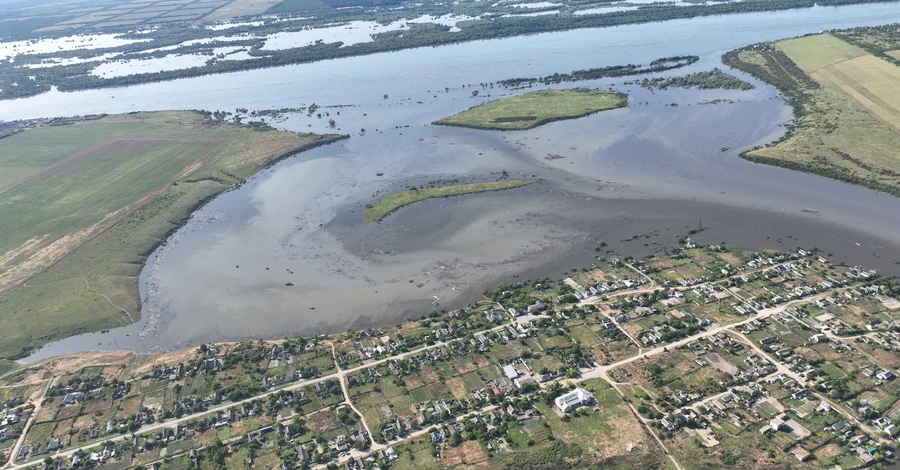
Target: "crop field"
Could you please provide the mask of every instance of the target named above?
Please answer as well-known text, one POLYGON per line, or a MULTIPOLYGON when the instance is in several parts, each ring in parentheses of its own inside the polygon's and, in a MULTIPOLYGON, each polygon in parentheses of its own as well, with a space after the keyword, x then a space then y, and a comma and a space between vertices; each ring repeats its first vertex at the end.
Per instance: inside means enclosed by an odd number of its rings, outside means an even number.
POLYGON ((530 182, 513 180, 515 181, 504 181, 443 186, 422 188, 404 191, 387 196, 376 203, 367 207, 364 212, 364 218, 368 221, 379 221, 394 211, 404 206, 432 198, 449 197, 477 193, 510 189, 530 184, 530 182))
MULTIPOLYGON (((900 196, 900 164, 895 151, 900 141, 900 68, 888 61, 870 54, 860 47, 831 35, 823 34, 778 42, 774 47, 751 47, 727 54, 723 59, 730 65, 752 74, 776 86, 789 98, 797 116, 794 129, 784 138, 768 146, 750 150, 742 155, 748 160, 813 173, 900 196)), ((840 33, 841 39, 855 38, 868 47, 872 47, 871 40, 862 38, 854 31, 840 33)))
POLYGON ((865 55, 816 70, 811 75, 815 80, 828 87, 839 91, 848 96, 878 119, 894 129, 900 132, 900 68, 882 59, 869 55, 865 55))
POLYGON ((186 20, 199 20, 214 12, 214 17, 209 19, 225 20, 239 16, 261 13, 271 6, 273 0, 237 0, 234 7, 229 0, 220 0, 209 2, 194 0, 170 1, 151 1, 125 1, 109 9, 104 6, 88 7, 72 11, 77 15, 73 18, 70 14, 60 16, 61 21, 38 30, 38 32, 58 31, 86 27, 136 26, 151 20, 156 23, 186 20))
POLYGON ((518 96, 493 101, 477 106, 458 114, 439 120, 435 124, 493 130, 519 130, 530 129, 553 121, 583 117, 601 111, 627 106, 627 97, 621 94, 599 90, 579 88, 578 89, 537 91, 518 96))
POLYGON ((805 72, 822 85, 844 94, 875 117, 894 129, 900 131, 900 92, 897 87, 900 82, 900 68, 885 60, 874 56, 862 49, 830 35, 824 34, 779 42, 778 47, 805 72))
POLYGON ((868 54, 865 50, 827 34, 822 34, 777 42, 777 47, 783 51, 800 69, 807 73, 851 59, 863 56, 868 54))
POLYGON ((13 173, 17 176, 3 179, 0 194, 0 266, 0 307, 5 313, 0 320, 0 328, 10 333, 0 341, 0 356, 9 357, 23 354, 31 347, 69 335, 137 321, 140 309, 136 279, 144 260, 166 234, 187 219, 198 202, 224 190, 275 159, 307 146, 336 138, 276 132, 261 132, 238 126, 205 124, 201 115, 189 112, 161 112, 114 116, 31 130, 0 141, 0 174, 13 173))

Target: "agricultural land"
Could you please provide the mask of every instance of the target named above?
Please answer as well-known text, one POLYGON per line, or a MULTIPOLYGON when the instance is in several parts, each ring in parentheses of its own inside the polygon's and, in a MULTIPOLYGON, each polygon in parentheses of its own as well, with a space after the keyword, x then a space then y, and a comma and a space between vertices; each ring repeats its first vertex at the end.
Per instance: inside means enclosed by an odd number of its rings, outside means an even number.
POLYGON ((433 198, 443 198, 477 193, 510 189, 520 187, 528 184, 531 182, 514 180, 515 181, 503 181, 437 186, 424 186, 420 188, 415 188, 386 196, 377 202, 366 206, 363 217, 368 221, 380 221, 395 210, 414 203, 433 198))
POLYGON ((275 160, 309 147, 333 141, 340 136, 323 136, 278 132, 265 127, 225 124, 198 112, 155 112, 27 122, 15 134, 0 140, 0 259, 0 330, 5 331, 0 343, 0 357, 18 357, 35 347, 61 337, 131 323, 140 318, 137 277, 148 255, 204 201, 234 186, 275 160))
POLYGON ((627 106, 627 95, 606 91, 582 88, 561 90, 544 90, 488 102, 435 122, 434 124, 492 130, 519 130, 530 129, 550 122, 583 117, 597 112, 627 106))
POLYGON ((834 32, 751 46, 726 54, 723 59, 726 64, 750 73, 778 88, 794 109, 795 121, 786 136, 767 147, 752 149, 742 155, 750 161, 800 170, 864 186, 894 195, 900 195, 900 162, 895 154, 900 142, 900 64, 895 53, 900 47, 900 32, 897 25, 834 32))
POLYGON ((684 237, 678 247, 662 247, 642 260, 601 252, 590 267, 571 271, 566 278, 521 281, 484 292, 484 298, 460 310, 437 310, 405 324, 325 336, 201 345, 192 349, 137 357, 130 353, 84 353, 17 367, 0 376, 0 453, 7 468, 250 468, 547 468, 695 469, 714 468, 856 468, 889 463, 900 428, 900 358, 900 282, 865 268, 835 264, 814 249, 751 254, 725 245, 704 246, 684 237))

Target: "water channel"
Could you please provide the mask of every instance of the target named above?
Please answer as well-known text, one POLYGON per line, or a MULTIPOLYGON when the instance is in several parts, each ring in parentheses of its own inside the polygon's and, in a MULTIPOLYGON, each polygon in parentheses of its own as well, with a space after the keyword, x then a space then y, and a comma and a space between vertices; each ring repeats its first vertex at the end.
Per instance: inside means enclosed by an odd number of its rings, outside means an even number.
MULTIPOLYGON (((836 28, 897 22, 896 3, 726 16, 547 34, 413 50, 113 89, 48 94, 7 102, 0 109, 0 119, 159 109, 272 109, 319 104, 352 139, 295 156, 257 175, 249 183, 212 201, 150 259, 141 276, 142 321, 109 332, 75 336, 47 346, 26 361, 74 351, 125 348, 143 353, 219 340, 272 337, 363 328, 470 303, 486 288, 517 277, 558 276, 570 268, 590 265, 596 244, 602 240, 619 252, 641 254, 702 224, 701 241, 723 241, 753 250, 817 246, 840 260, 891 271, 900 248, 900 199, 816 176, 744 162, 738 152, 780 137, 792 116, 773 88, 740 74, 757 87, 750 91, 649 91, 618 79, 579 83, 629 92, 629 107, 526 131, 502 133, 434 126, 430 122, 490 99, 526 92, 479 86, 500 79, 543 75, 592 67, 647 62, 665 56, 697 54, 702 60, 670 76, 719 67, 721 53, 742 45, 836 28), (537 183, 510 191, 423 202, 397 211, 380 224, 364 223, 361 210, 375 196, 436 179, 490 180, 502 172, 537 183), (638 243, 621 241, 644 232, 653 236, 638 243), (566 157, 547 161, 548 153, 566 157)), ((328 132, 327 120, 295 113, 276 124, 285 130, 328 132)))

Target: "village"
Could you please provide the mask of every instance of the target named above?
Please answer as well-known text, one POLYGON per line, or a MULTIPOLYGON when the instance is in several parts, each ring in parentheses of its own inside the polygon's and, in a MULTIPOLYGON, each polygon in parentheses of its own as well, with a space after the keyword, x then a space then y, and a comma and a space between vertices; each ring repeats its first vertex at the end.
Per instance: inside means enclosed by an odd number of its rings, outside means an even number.
POLYGON ((643 468, 700 468, 742 464, 764 468, 791 462, 791 468, 861 468, 891 461, 900 430, 900 360, 893 351, 900 347, 900 283, 864 268, 834 264, 815 249, 752 254, 724 245, 702 245, 686 237, 681 245, 642 259, 616 256, 558 279, 523 281, 485 292, 483 299, 461 310, 437 311, 397 326, 327 336, 205 345, 189 350, 93 365, 59 374, 51 361, 6 374, 0 394, 0 448, 8 468, 58 469, 315 468, 371 469, 484 465, 506 467, 569 459, 643 468))

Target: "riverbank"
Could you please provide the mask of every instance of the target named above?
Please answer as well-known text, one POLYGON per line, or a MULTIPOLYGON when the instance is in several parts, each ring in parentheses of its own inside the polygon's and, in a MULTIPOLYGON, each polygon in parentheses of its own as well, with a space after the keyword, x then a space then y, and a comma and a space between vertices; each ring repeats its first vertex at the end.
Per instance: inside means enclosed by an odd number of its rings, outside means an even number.
MULTIPOLYGON (((61 91, 69 91, 126 86, 247 70, 267 68, 418 48, 430 47, 558 31, 567 31, 588 28, 601 28, 724 15, 873 3, 879 3, 884 0, 774 0, 766 2, 732 2, 707 5, 651 5, 625 11, 617 11, 601 14, 558 14, 534 16, 503 15, 472 19, 460 23, 460 27, 452 28, 440 25, 385 32, 355 43, 329 39, 282 49, 268 49, 264 40, 252 41, 247 37, 285 32, 285 24, 277 21, 267 25, 238 27, 230 31, 235 37, 222 42, 239 50, 244 59, 213 58, 191 67, 106 77, 95 73, 96 63, 84 62, 40 68, 17 68, 0 65, 0 99, 12 99, 44 94, 55 87, 61 91)), ((154 57, 160 47, 171 48, 171 55, 209 53, 216 38, 221 39, 221 32, 197 28, 196 34, 168 31, 164 33, 177 37, 177 41, 167 38, 147 43, 146 53, 138 49, 133 56, 137 62, 154 57)), ((124 61, 125 57, 117 47, 100 50, 124 61)), ((345 14, 334 17, 333 24, 356 19, 345 14)), ((293 33, 307 29, 310 24, 295 25, 293 33)), ((140 40, 148 40, 153 36, 139 35, 140 40)))
POLYGON ((794 111, 795 119, 783 137, 770 144, 743 152, 741 156, 748 161, 811 173, 865 187, 900 197, 900 165, 894 155, 900 143, 900 101, 896 91, 900 85, 900 68, 897 60, 884 53, 885 48, 900 47, 900 36, 894 26, 839 31, 772 43, 752 45, 724 54, 723 63, 752 75, 779 89, 794 111), (873 51, 874 42, 886 46, 873 51))
POLYGON ((21 155, 43 155, 45 166, 6 186, 0 198, 4 203, 3 251, 17 256, 3 258, 5 291, 0 296, 4 311, 0 324, 6 333, 0 341, 0 357, 20 358, 37 347, 63 337, 130 324, 140 319, 141 309, 137 283, 147 257, 179 227, 185 223, 197 209, 221 193, 238 186, 261 169, 298 152, 339 140, 345 136, 302 134, 274 131, 257 131, 249 127, 210 122, 203 115, 190 112, 161 112, 108 116, 96 121, 78 122, 67 126, 34 129, 0 141, 5 165, 13 165, 21 155))

